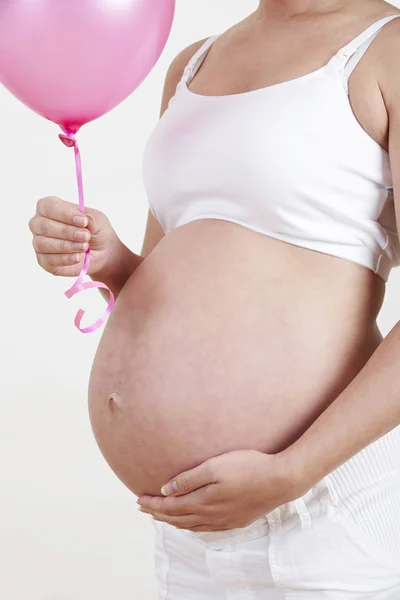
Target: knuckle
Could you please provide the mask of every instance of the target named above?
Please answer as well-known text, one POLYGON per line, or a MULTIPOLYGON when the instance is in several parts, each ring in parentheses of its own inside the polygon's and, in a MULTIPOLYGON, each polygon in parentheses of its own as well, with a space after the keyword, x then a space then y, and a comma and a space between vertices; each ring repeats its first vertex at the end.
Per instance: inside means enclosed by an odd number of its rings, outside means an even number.
POLYGON ((44 246, 44 241, 42 237, 38 236, 34 236, 33 241, 33 246, 36 252, 41 253, 43 253, 45 249, 44 246))
POLYGON ((213 462, 207 462, 204 464, 204 468, 206 477, 210 479, 210 481, 213 481, 216 476, 216 470, 212 463, 213 462))
POLYGON ((28 223, 28 226, 31 232, 34 233, 34 226, 35 220, 35 216, 31 218, 28 223))
POLYGON ((46 261, 47 265, 51 268, 55 267, 56 265, 55 259, 53 255, 50 254, 46 256, 46 261))
POLYGON ((210 486, 208 486, 198 491, 200 492, 199 493, 197 501, 200 505, 200 506, 204 508, 208 508, 211 504, 212 507, 215 503, 215 491, 211 490, 210 486))
POLYGON ((52 268, 50 262, 49 264, 48 256, 40 253, 37 253, 37 261, 40 267, 41 267, 47 272, 52 273, 52 268))
POLYGON ((199 503, 195 501, 191 501, 181 505, 180 510, 180 514, 187 514, 196 513, 196 511, 201 509, 201 505, 199 503))
POLYGON ((61 267, 59 266, 54 266, 51 271, 51 274, 56 277, 60 276, 61 274, 61 267))
POLYGON ((51 205, 53 205, 59 201, 59 198, 54 196, 49 196, 41 198, 40 198, 37 203, 37 210, 42 214, 43 214, 48 210, 51 205))
POLYGON ((36 207, 38 213, 41 214, 45 214, 45 213, 47 210, 49 198, 47 197, 43 197, 38 200, 36 207))
POLYGON ((50 255, 49 254, 46 258, 46 266, 47 266, 46 270, 51 274, 57 277, 60 273, 60 266, 58 262, 55 258, 50 255))
POLYGON ((55 254, 54 255, 50 254, 48 256, 48 263, 50 267, 53 272, 56 271, 59 273, 60 269, 63 265, 64 264, 63 257, 60 256, 55 254))
POLYGON ((149 501, 147 506, 148 510, 153 511, 158 511, 159 509, 158 505, 157 507, 157 503, 154 498, 154 500, 153 501, 149 501))
POLYGON ((60 246, 61 252, 65 252, 69 251, 70 247, 70 244, 65 240, 61 240, 60 242, 60 246))
POLYGON ((38 226, 38 230, 42 236, 47 236, 49 232, 49 224, 46 218, 42 218, 39 223, 38 226))
POLYGON ((68 238, 70 233, 70 229, 68 225, 67 224, 63 224, 61 228, 61 234, 63 238, 68 238))
POLYGON ((200 516, 208 516, 208 508, 203 502, 197 501, 196 501, 188 512, 190 512, 200 516))
POLYGON ((182 473, 181 478, 181 486, 185 494, 189 492, 189 481, 188 477, 186 473, 182 473))

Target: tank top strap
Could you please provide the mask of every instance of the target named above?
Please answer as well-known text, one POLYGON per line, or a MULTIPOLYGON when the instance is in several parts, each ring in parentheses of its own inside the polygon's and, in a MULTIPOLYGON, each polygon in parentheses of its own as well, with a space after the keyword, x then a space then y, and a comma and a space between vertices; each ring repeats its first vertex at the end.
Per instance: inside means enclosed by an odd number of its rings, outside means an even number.
POLYGON ((348 81, 351 74, 358 63, 376 36, 381 30, 386 23, 400 16, 400 14, 391 15, 378 20, 362 32, 351 41, 340 49, 337 53, 334 58, 343 59, 343 84, 347 94, 348 94, 348 81))
POLYGON ((206 56, 208 51, 215 40, 220 34, 218 33, 206 39, 204 43, 202 44, 191 58, 184 70, 181 80, 188 84, 194 76, 201 65, 206 56))

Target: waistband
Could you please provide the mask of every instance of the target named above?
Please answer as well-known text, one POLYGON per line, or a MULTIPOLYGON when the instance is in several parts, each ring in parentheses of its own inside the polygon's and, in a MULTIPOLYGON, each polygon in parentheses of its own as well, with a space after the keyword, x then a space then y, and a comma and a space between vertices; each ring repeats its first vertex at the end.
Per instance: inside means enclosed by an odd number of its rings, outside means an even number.
POLYGON ((240 542, 248 541, 269 535, 270 527, 268 519, 266 516, 258 519, 246 527, 232 529, 224 531, 200 532, 184 530, 188 535, 199 539, 209 547, 215 549, 225 548, 230 545, 240 542))
POLYGON ((381 480, 395 476, 400 473, 400 426, 396 426, 393 430, 379 438, 356 454, 333 471, 325 476, 324 479, 329 487, 333 498, 337 501, 341 501, 348 497, 355 496, 360 489, 368 487, 381 480))

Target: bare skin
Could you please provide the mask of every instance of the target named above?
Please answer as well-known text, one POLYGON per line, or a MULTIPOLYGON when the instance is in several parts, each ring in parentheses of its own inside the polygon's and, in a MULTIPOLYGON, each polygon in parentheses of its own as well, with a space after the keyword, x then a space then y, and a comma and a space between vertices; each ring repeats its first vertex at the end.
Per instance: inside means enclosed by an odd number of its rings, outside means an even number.
MULTIPOLYGON (((385 285, 381 278, 359 264, 281 242, 224 220, 199 220, 175 229, 160 240, 136 268, 121 291, 98 348, 89 384, 89 410, 94 433, 104 456, 121 480, 136 494, 159 495, 161 486, 175 475, 215 455, 237 449, 251 448, 275 454, 293 443, 353 379, 383 339, 375 322, 384 299, 385 285)), ((263 1, 257 11, 219 37, 190 85, 191 91, 206 95, 226 95, 249 91, 298 77, 321 67, 342 46, 377 19, 400 11, 383 2, 263 1), (309 13, 316 4, 320 14, 309 13)), ((388 117, 378 80, 381 36, 377 37, 351 75, 349 83, 350 102, 358 122, 383 148, 387 149, 388 117)), ((396 21, 387 24, 381 37, 390 35, 396 21)))

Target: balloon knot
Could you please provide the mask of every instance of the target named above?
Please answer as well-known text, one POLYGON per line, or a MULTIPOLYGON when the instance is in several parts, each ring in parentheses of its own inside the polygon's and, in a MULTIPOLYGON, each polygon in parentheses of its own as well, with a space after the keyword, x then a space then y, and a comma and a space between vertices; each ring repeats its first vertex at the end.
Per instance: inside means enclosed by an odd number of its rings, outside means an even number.
POLYGON ((77 142, 75 137, 72 133, 68 133, 66 134, 59 134, 58 138, 62 141, 64 145, 68 147, 75 147, 77 142))

